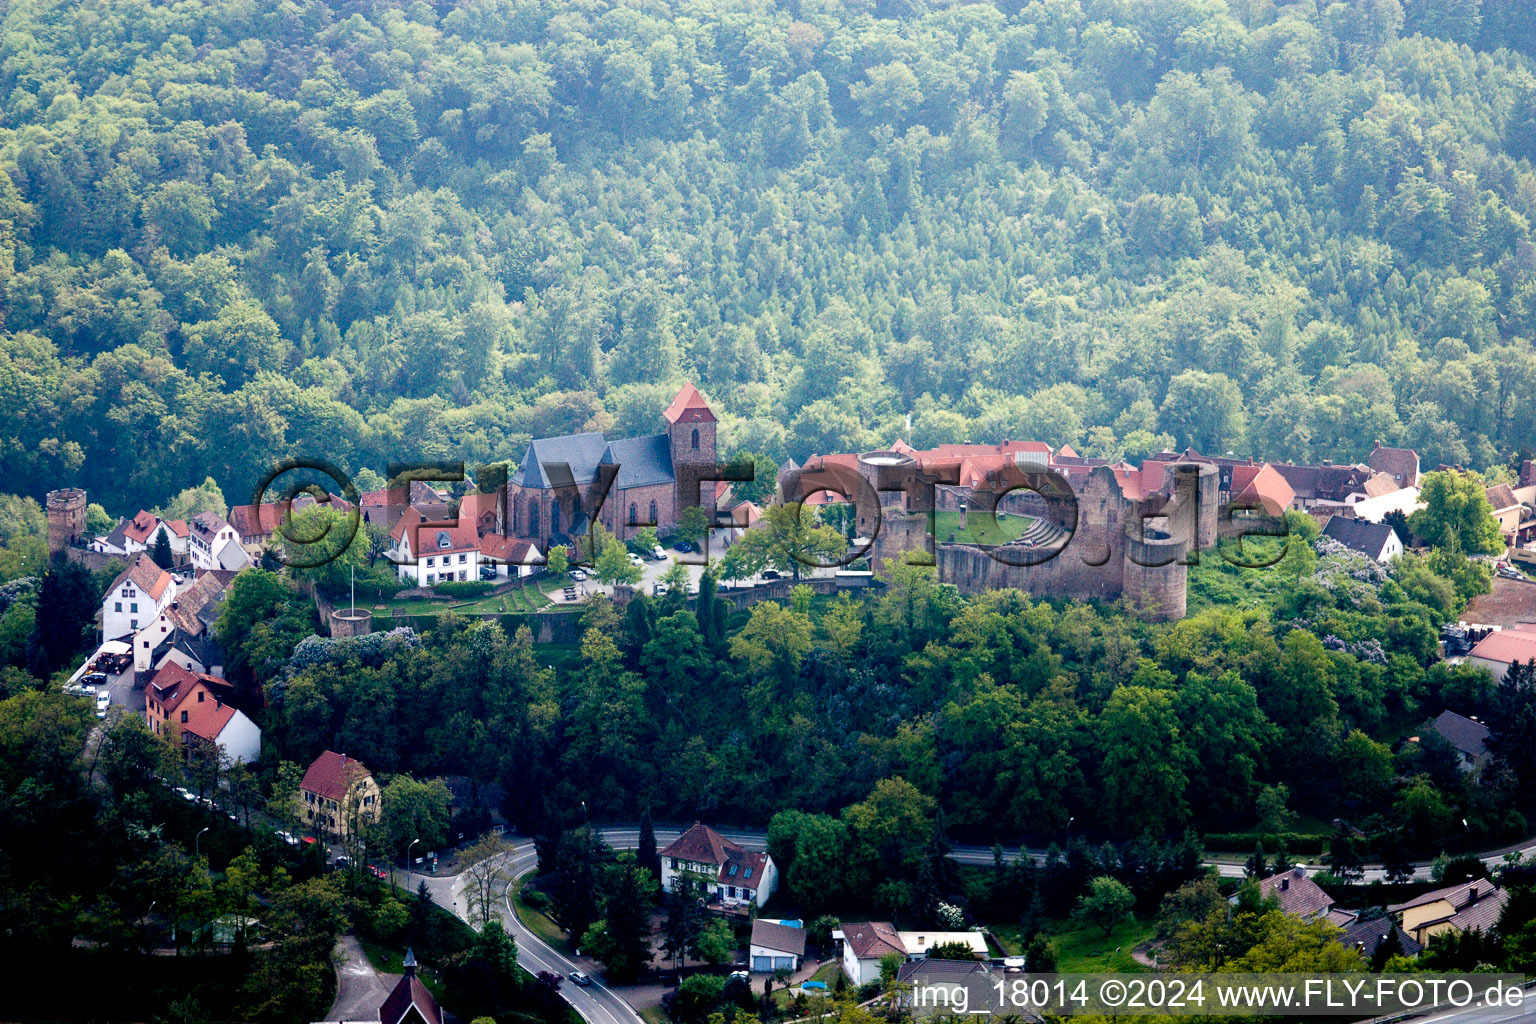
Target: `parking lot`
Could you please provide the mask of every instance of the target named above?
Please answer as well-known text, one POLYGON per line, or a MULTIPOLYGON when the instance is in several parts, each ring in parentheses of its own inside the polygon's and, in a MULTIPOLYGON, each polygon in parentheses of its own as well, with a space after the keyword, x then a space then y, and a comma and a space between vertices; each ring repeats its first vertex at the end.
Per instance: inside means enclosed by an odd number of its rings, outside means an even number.
MULTIPOLYGON (((669 570, 673 561, 686 557, 699 558, 699 553, 695 552, 685 555, 671 547, 665 549, 667 557, 663 560, 644 559, 641 566, 643 574, 635 589, 649 595, 653 594, 655 585, 669 570)), ((571 581, 576 591, 577 603, 596 593, 612 594, 612 587, 604 585, 589 574, 584 581, 571 581)), ((691 584, 696 586, 705 569, 706 565, 685 563, 691 584)), ((710 554, 711 562, 723 556, 726 546, 725 542, 717 537, 713 542, 710 554)), ((722 588, 744 587, 764 582, 762 575, 747 580, 721 584, 722 588)), ((831 575, 836 571, 830 568, 813 570, 808 568, 802 572, 802 576, 831 575)), ((564 594, 560 589, 549 593, 550 599, 557 604, 567 603, 564 594)))

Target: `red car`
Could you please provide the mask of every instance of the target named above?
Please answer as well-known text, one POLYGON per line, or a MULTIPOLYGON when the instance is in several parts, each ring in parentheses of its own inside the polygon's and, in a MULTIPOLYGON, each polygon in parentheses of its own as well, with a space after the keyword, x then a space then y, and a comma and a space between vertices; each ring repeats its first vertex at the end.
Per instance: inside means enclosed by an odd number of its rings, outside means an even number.
POLYGON ((388 876, 387 872, 381 868, 375 865, 369 864, 367 867, 369 872, 377 879, 386 879, 388 876))

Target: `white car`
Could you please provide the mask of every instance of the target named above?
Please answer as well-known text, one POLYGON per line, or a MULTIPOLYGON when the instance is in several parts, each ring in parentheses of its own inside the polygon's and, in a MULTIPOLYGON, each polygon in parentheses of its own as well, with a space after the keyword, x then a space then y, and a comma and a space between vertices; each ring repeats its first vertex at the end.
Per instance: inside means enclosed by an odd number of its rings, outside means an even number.
POLYGON ((632 564, 637 567, 643 567, 644 561, 640 556, 632 552, 627 555, 628 556, 628 557, 632 564))
POLYGON ((669 587, 665 582, 659 581, 653 585, 653 592, 654 596, 665 596, 669 591, 669 587))
POLYGON ((574 569, 569 572, 569 576, 572 580, 580 582, 587 580, 587 575, 582 569, 574 569))
POLYGON ((96 705, 97 717, 104 717, 107 710, 111 703, 111 697, 109 691, 103 690, 96 694, 95 703, 96 705))
POLYGON ((657 561, 664 561, 667 557, 665 550, 659 545, 655 545, 651 551, 651 557, 657 561))

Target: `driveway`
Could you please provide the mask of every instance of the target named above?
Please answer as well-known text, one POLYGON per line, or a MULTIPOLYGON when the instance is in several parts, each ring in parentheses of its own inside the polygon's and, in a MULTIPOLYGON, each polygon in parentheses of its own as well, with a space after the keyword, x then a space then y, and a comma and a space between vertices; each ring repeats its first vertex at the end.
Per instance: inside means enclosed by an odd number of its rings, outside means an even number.
POLYGON ((355 1021, 378 1021, 380 1008, 392 988, 393 980, 388 981, 375 971, 354 934, 348 932, 339 939, 334 955, 338 983, 337 993, 326 1020, 338 1022, 355 1021))

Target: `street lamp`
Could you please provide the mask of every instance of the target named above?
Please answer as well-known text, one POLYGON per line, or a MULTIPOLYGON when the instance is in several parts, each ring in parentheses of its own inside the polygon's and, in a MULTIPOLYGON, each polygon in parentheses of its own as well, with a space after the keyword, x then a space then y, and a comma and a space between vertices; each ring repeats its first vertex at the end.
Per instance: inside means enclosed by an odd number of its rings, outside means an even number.
POLYGON ((416 844, 420 842, 420 838, 415 838, 407 845, 406 862, 406 868, 409 872, 411 865, 410 854, 411 850, 416 844))
POLYGON ((195 856, 200 858, 200 839, 201 835, 209 831, 211 827, 204 827, 195 835, 195 856))

